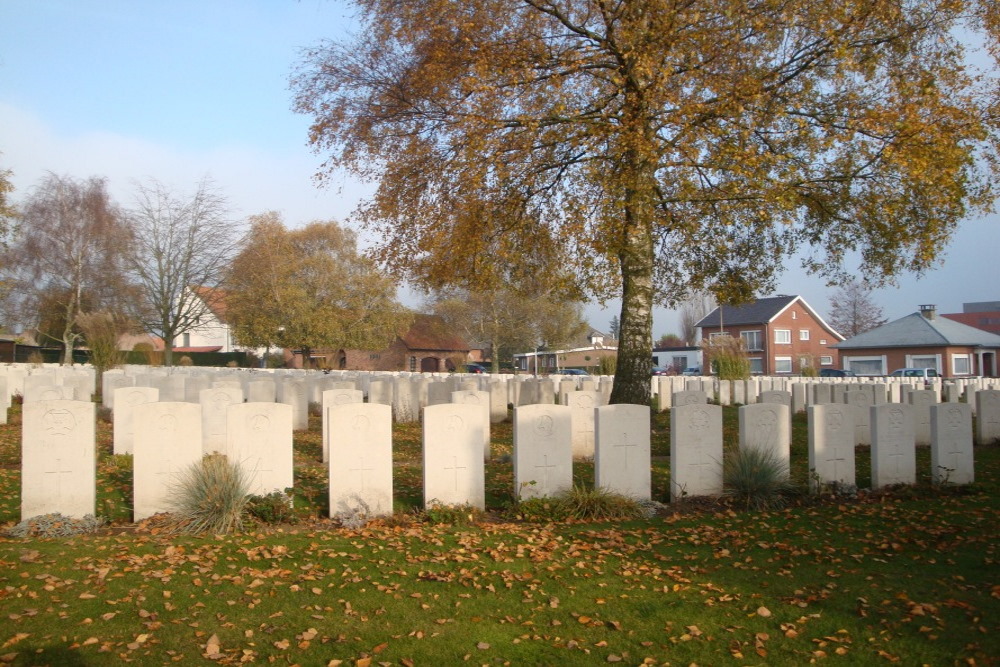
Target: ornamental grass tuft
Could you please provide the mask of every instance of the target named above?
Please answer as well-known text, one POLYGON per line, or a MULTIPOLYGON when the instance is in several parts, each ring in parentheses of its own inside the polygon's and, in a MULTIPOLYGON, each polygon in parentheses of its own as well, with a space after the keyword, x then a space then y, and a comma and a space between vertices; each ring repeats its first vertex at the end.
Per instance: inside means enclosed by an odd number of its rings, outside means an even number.
POLYGON ((230 462, 225 455, 207 455, 181 473, 177 482, 171 490, 170 502, 175 518, 172 527, 175 532, 191 534, 226 534, 243 531, 245 524, 245 518, 250 488, 250 476, 238 463, 230 462))
POLYGON ((779 509, 785 505, 787 496, 796 489, 790 482, 787 465, 770 449, 751 447, 729 451, 723 462, 723 476, 726 495, 745 505, 746 509, 761 510, 779 509))

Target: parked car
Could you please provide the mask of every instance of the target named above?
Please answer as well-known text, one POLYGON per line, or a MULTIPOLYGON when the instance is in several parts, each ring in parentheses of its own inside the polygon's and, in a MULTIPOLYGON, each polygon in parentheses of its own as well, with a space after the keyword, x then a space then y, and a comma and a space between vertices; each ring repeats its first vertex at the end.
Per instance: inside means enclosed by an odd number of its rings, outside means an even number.
POLYGON ((822 368, 819 373, 820 377, 856 377, 856 374, 852 371, 829 368, 822 368))
POLYGON ((480 364, 476 363, 466 363, 463 368, 463 372, 468 373, 479 374, 488 373, 489 371, 486 367, 480 364))
POLYGON ((652 369, 652 376, 664 376, 676 374, 673 368, 670 368, 658 366, 654 366, 652 369))
POLYGON ((583 369, 567 368, 563 369, 558 369, 552 372, 552 374, 567 375, 582 376, 586 376, 590 374, 583 369))
POLYGON ((890 375, 890 377, 903 377, 924 378, 924 379, 940 377, 935 369, 931 368, 903 368, 893 371, 890 375))
POLYGON ((702 371, 700 367, 691 367, 685 369, 682 374, 686 376, 702 376, 702 371))

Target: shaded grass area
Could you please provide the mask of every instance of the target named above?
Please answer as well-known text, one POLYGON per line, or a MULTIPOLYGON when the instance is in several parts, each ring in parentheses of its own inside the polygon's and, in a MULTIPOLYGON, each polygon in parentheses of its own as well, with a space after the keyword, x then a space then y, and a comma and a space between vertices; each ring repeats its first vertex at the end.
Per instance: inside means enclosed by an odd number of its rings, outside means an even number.
MULTIPOLYGON (((303 523, 242 535, 200 538, 163 536, 148 528, 115 528, 101 535, 68 539, 0 540, 0 659, 18 664, 158 664, 195 661, 319 664, 341 659, 346 664, 584 664, 619 661, 628 664, 804 664, 814 660, 854 664, 994 664, 1000 652, 1000 569, 998 565, 1000 448, 976 448, 976 484, 966 489, 932 488, 928 450, 918 449, 918 486, 820 503, 809 499, 777 512, 738 512, 721 503, 702 504, 695 513, 681 504, 656 519, 619 523, 516 523, 499 520, 472 526, 436 525, 393 518, 351 532, 324 520, 327 491, 317 422, 310 430, 295 435, 296 501, 303 523)), ((119 524, 130 518, 130 459, 112 456, 110 426, 99 423, 98 509, 119 524)), ((420 425, 399 425, 394 432, 394 491, 401 516, 421 506, 420 425)), ((0 427, 0 521, 10 524, 19 518, 19 411, 14 408, 9 425, 0 427)), ((493 428, 493 460, 487 467, 487 505, 495 511, 513 502, 510 423, 493 428)), ((661 414, 653 421, 653 496, 664 502, 669 495, 669 415, 661 414)), ((807 479, 804 417, 795 417, 792 478, 804 486, 807 479)), ((593 464, 580 461, 573 466, 576 484, 593 486, 593 464)), ((871 457, 858 448, 858 484, 868 485, 871 457)), ((735 444, 735 410, 726 409, 725 439, 735 444)))

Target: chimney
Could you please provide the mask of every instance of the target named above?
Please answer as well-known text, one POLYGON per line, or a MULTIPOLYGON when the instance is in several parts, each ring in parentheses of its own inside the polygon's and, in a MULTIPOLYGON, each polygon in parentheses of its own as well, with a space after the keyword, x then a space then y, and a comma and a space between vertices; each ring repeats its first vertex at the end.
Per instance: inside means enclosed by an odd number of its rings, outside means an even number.
POLYGON ((929 320, 936 320, 936 304, 925 304, 919 306, 919 311, 923 317, 929 320))

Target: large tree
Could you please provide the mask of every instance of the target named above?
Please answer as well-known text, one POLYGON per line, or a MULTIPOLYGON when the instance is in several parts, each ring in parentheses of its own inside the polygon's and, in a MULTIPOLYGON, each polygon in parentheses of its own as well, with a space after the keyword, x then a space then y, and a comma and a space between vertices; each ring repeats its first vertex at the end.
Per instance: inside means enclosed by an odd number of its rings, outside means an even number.
POLYGON ((116 306, 123 292, 123 252, 129 241, 128 229, 123 223, 119 210, 107 192, 105 180, 101 178, 77 179, 50 173, 30 192, 20 208, 18 225, 3 262, 12 299, 15 318, 24 325, 36 327, 42 335, 59 342, 63 347, 63 364, 72 364, 72 351, 81 335, 76 323, 77 316, 86 308, 116 306))
POLYGON ((408 314, 396 300, 394 281, 358 252, 355 234, 333 221, 313 222, 299 229, 287 229, 276 212, 251 217, 251 229, 246 242, 227 270, 225 289, 227 313, 236 339, 242 345, 254 347, 273 346, 302 349, 307 361, 311 350, 321 348, 384 349, 404 327, 408 314))
POLYGON ((850 280, 834 292, 830 300, 830 325, 842 335, 849 338, 882 325, 887 321, 881 307, 876 304, 872 297, 872 290, 858 281, 850 280))
POLYGON ((677 303, 689 288, 708 288, 724 303, 742 302, 771 289, 789 253, 804 246, 814 252, 806 267, 832 278, 842 274, 844 258, 860 255, 859 273, 876 281, 928 268, 960 219, 992 202, 989 168, 997 169, 997 92, 968 74, 958 30, 986 23, 991 47, 997 36, 996 5, 984 1, 800 0, 643 0, 357 0, 363 25, 353 39, 321 45, 307 53, 293 82, 298 110, 313 117, 310 139, 330 170, 345 168, 377 183, 375 194, 359 211, 361 220, 382 235, 379 258, 410 279, 464 283, 494 275, 482 267, 519 262, 540 252, 573 269, 593 296, 622 298, 618 366, 611 401, 645 403, 649 395, 653 305, 677 303))
POLYGON ((511 359, 514 353, 534 348, 543 343, 549 348, 558 347, 585 333, 588 325, 581 317, 582 307, 580 302, 538 289, 516 289, 509 285, 501 288, 477 290, 455 288, 436 291, 430 295, 428 306, 436 314, 442 317, 449 326, 460 332, 466 340, 485 343, 490 350, 493 373, 499 372, 500 359, 511 359))
POLYGON ((160 182, 153 180, 138 185, 134 206, 127 215, 134 234, 129 255, 129 273, 137 291, 132 303, 131 316, 148 331, 160 335, 164 342, 164 362, 172 366, 174 342, 184 333, 198 327, 209 312, 211 304, 195 296, 194 288, 205 288, 204 293, 217 289, 241 239, 240 225, 230 216, 227 200, 208 179, 203 179, 190 196, 179 196, 160 182))

